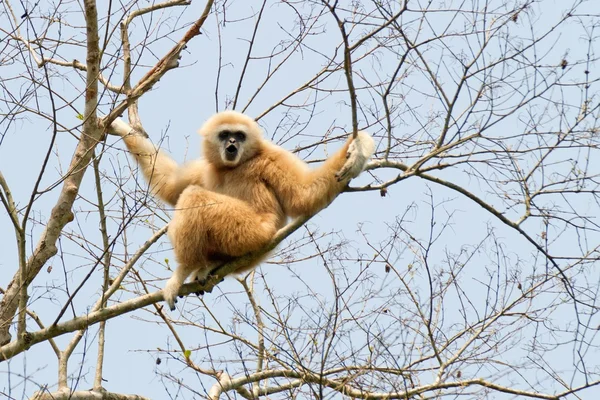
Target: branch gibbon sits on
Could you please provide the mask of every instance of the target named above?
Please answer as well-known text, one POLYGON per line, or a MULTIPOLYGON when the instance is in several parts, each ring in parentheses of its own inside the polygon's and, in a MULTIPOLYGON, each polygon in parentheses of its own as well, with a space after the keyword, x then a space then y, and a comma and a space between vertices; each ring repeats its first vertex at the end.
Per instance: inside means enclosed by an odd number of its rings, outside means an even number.
MULTIPOLYGON (((153 193, 176 208, 168 230, 178 265, 162 292, 170 310, 174 310, 179 289, 187 278, 194 273, 199 280, 205 279, 212 268, 226 261, 260 249, 270 241, 278 230, 284 226, 288 217, 312 214, 327 206, 344 188, 349 180, 359 175, 374 152, 374 140, 363 130, 354 138, 350 137, 343 147, 316 169, 312 170, 296 156, 264 139, 260 127, 252 118, 234 111, 225 111, 216 114, 206 121, 199 131, 203 138, 204 158, 180 166, 142 135, 123 128, 124 122, 119 120, 113 122, 113 133, 119 133, 139 165, 153 193)), ((236 271, 240 273, 252 269, 263 260, 259 260, 236 271)))

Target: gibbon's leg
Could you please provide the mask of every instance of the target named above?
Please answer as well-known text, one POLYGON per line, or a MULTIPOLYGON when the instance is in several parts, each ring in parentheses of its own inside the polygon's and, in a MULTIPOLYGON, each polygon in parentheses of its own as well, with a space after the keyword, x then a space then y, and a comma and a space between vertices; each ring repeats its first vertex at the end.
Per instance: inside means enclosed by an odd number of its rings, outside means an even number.
MULTIPOLYGON (((206 284, 207 280, 210 276, 210 272, 229 261, 235 259, 235 257, 230 257, 227 259, 222 259, 217 262, 211 259, 205 266, 207 267, 196 270, 196 273, 192 275, 192 281, 201 283, 202 285, 206 284)), ((200 290, 196 292, 195 291, 195 295, 200 297, 205 294, 205 290, 200 290)), ((212 288, 206 291, 210 293, 212 292, 212 288)), ((218 282, 221 282, 225 279, 223 278, 218 282)))
POLYGON ((180 265, 169 280, 164 290, 164 298, 173 311, 177 294, 185 279, 196 270, 196 276, 201 279, 205 278, 215 264, 213 258, 224 259, 240 256, 259 249, 269 242, 277 230, 276 224, 277 218, 274 214, 258 214, 244 201, 209 191, 197 186, 190 186, 183 191, 178 201, 169 228, 169 237, 173 245, 176 258, 180 265))

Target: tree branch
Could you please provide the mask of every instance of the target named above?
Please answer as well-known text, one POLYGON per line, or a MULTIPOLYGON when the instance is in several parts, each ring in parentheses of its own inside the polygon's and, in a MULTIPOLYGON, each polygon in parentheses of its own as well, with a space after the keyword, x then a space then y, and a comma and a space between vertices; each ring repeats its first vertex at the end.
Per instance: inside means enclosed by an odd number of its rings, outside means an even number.
MULTIPOLYGON (((110 319, 129 312, 164 300, 162 290, 142 296, 105 308, 100 308, 101 298, 89 314, 33 332, 28 334, 28 339, 26 343, 17 340, 0 347, 0 361, 6 360, 28 349, 30 346, 66 333, 88 328, 93 324, 110 319)), ((233 273, 241 267, 258 258, 272 250, 282 241, 310 219, 312 215, 298 218, 279 230, 269 244, 259 251, 241 257, 214 269, 211 273, 210 278, 206 284, 202 285, 196 282, 183 285, 178 294, 183 296, 200 291, 210 292, 214 287, 228 275, 233 273)), ((116 289, 126 274, 128 268, 124 268, 109 289, 104 298, 108 298, 116 289)), ((127 265, 132 265, 139 257, 134 257, 127 265)), ((159 231, 164 234, 166 227, 159 231)), ((137 254, 141 255, 141 248, 137 254)))
POLYGON ((215 0, 208 0, 201 16, 188 30, 183 37, 163 58, 159 60, 155 66, 142 77, 136 86, 132 88, 127 99, 123 101, 119 104, 107 115, 103 121, 103 125, 108 125, 124 112, 128 108, 131 103, 136 101, 141 96, 148 91, 170 70, 178 67, 181 52, 186 46, 189 41, 196 36, 200 35, 200 30, 208 16, 215 0))
MULTIPOLYGON (((97 123, 96 111, 97 107, 99 65, 100 57, 97 23, 97 12, 94 1, 86 0, 84 4, 86 20, 88 27, 87 59, 88 69, 86 79, 85 107, 83 131, 68 170, 56 204, 52 210, 48 223, 31 255, 26 264, 27 268, 22 270, 24 277, 15 276, 8 285, 6 293, 0 302, 0 345, 6 344, 12 339, 9 332, 10 324, 22 299, 17 301, 21 286, 27 286, 37 275, 45 263, 57 253, 56 243, 65 225, 73 220, 72 207, 77 195, 84 175, 93 153, 94 148, 102 136, 102 132, 97 123)), ((28 337, 24 334, 23 345, 28 346, 28 337)))

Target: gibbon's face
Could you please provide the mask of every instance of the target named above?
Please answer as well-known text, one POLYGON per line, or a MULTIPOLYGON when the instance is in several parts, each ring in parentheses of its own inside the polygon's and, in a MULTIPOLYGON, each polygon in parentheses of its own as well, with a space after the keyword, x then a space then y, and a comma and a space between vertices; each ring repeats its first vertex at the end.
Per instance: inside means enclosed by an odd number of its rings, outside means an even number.
POLYGON ((256 155, 259 150, 262 139, 261 135, 261 131, 257 123, 249 117, 240 113, 232 111, 226 111, 216 114, 207 121, 199 131, 204 137, 204 142, 203 146, 205 158, 214 165, 234 168, 256 155))
POLYGON ((219 132, 219 140, 221 141, 221 145, 225 148, 225 153, 221 157, 225 158, 228 161, 235 162, 240 154, 240 149, 246 140, 246 133, 243 131, 231 131, 226 129, 219 132))
POLYGON ((247 136, 244 130, 236 130, 236 127, 223 126, 221 130, 218 132, 217 137, 219 141, 219 147, 222 161, 226 164, 230 164, 234 165, 238 163, 240 158, 244 153, 244 143, 246 142, 247 136))

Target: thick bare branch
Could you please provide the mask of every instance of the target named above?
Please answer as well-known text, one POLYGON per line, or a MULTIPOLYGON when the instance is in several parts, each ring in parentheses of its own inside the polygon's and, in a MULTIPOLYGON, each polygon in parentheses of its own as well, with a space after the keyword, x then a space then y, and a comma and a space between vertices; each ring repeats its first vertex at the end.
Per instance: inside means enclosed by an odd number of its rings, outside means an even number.
MULTIPOLYGON (((27 261, 27 266, 22 281, 24 285, 19 285, 19 276, 14 277, 6 289, 6 293, 0 302, 0 345, 10 342, 9 326, 18 306, 17 297, 21 291, 21 286, 24 291, 37 275, 44 264, 57 253, 56 243, 65 225, 73 220, 72 206, 77 194, 85 172, 93 154, 93 150, 103 133, 99 128, 96 115, 98 90, 98 83, 100 55, 95 2, 90 0, 85 2, 85 12, 88 29, 87 63, 88 67, 85 97, 85 107, 83 131, 66 175, 61 192, 51 213, 49 221, 41 236, 32 254, 27 261)), ((27 340, 23 338, 25 345, 27 340)))

